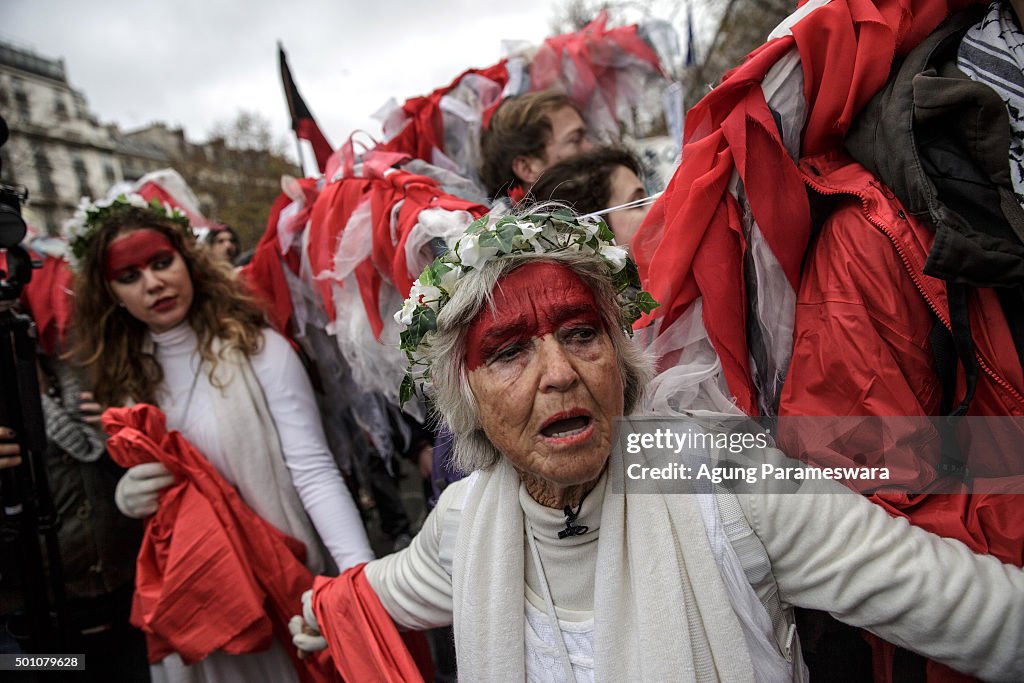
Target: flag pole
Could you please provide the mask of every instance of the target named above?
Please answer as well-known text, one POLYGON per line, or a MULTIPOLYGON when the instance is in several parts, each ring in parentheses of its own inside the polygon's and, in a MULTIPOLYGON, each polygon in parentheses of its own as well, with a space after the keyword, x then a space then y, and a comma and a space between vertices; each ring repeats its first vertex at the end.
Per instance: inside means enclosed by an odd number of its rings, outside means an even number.
MULTIPOLYGON (((285 87, 286 101, 286 105, 288 110, 289 120, 292 124, 293 133, 295 137, 298 165, 304 178, 308 175, 306 171, 302 152, 301 141, 298 135, 298 131, 294 127, 294 107, 289 89, 289 84, 291 80, 289 72, 287 79, 284 83, 285 87)), ((285 78, 285 74, 288 70, 286 65, 282 41, 278 39, 277 44, 279 55, 279 67, 281 71, 283 81, 285 78)))
POLYGON ((303 177, 307 177, 308 175, 306 171, 302 152, 301 141, 296 134, 295 139, 296 144, 298 159, 298 163, 300 167, 303 177))
POLYGON ((279 65, 284 93, 288 106, 292 129, 295 133, 300 166, 306 176, 304 158, 300 141, 304 139, 309 141, 317 164, 317 168, 320 172, 324 172, 333 149, 314 119, 311 112, 299 93, 293 79, 281 41, 278 40, 279 65))

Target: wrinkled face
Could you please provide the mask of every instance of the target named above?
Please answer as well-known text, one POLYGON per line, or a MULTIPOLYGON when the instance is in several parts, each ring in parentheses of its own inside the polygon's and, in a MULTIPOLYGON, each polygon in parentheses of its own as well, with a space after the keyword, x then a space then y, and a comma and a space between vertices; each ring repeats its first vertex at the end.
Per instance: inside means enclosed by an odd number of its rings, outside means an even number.
POLYGON ((500 280, 493 291, 495 309, 486 306, 471 324, 467 336, 466 366, 484 430, 491 442, 521 471, 554 487, 575 486, 598 479, 612 448, 612 419, 623 413, 623 387, 614 347, 597 310, 591 290, 568 268, 550 263, 534 263, 521 267, 500 280))
POLYGON ((105 275, 113 295, 132 316, 148 326, 151 331, 158 333, 167 331, 185 319, 193 300, 193 284, 186 265, 181 255, 162 233, 149 229, 140 229, 121 234, 112 241, 105 256, 105 275))
POLYGON ((223 260, 230 261, 238 254, 238 248, 233 239, 231 233, 226 230, 222 230, 215 234, 214 240, 210 246, 211 251, 214 257, 223 260))
MULTIPOLYGON (((646 198, 648 195, 643 184, 634 172, 624 166, 617 166, 609 177, 609 186, 610 190, 609 203, 607 208, 646 198)), ((616 243, 621 246, 628 246, 649 211, 650 205, 610 212, 607 216, 609 226, 615 235, 616 243)))

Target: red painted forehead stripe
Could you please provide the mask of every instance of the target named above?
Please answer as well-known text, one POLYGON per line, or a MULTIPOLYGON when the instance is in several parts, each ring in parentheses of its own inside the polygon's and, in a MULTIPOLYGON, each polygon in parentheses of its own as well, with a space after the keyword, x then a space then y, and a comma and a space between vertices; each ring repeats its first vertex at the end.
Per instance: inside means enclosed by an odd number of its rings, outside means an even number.
POLYGON ((135 270, 142 270, 156 260, 172 254, 176 251, 164 234, 153 230, 144 229, 132 232, 116 239, 108 246, 105 257, 105 276, 108 281, 115 280, 125 273, 135 270))
POLYGON ((513 271, 498 282, 493 291, 494 307, 485 306, 470 325, 467 334, 465 362, 468 371, 472 371, 484 364, 489 357, 510 343, 523 342, 552 333, 571 324, 586 324, 604 328, 592 292, 570 268, 550 262, 539 262, 525 265, 513 271))

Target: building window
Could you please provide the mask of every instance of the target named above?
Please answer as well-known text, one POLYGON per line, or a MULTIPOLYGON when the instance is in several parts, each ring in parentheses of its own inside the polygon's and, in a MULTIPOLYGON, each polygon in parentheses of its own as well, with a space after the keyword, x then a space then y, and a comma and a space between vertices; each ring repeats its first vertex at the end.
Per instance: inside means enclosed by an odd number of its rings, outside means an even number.
POLYGON ((68 109, 61 93, 57 93, 55 104, 55 115, 57 120, 63 122, 67 122, 69 119, 68 109))
POLYGON ((79 157, 75 157, 73 160, 73 169, 78 182, 79 192, 80 196, 91 196, 92 194, 88 180, 88 173, 84 161, 79 157))
POLYGON ((46 153, 41 149, 34 150, 34 160, 39 180, 40 193, 45 196, 52 196, 56 195, 56 189, 51 176, 52 167, 46 153))
POLYGON ((106 163, 104 168, 106 180, 109 186, 112 186, 117 182, 115 169, 110 162, 106 163))
POLYGON ((28 97, 26 92, 21 90, 17 90, 14 95, 17 110, 21 119, 26 120, 30 119, 30 110, 28 97))

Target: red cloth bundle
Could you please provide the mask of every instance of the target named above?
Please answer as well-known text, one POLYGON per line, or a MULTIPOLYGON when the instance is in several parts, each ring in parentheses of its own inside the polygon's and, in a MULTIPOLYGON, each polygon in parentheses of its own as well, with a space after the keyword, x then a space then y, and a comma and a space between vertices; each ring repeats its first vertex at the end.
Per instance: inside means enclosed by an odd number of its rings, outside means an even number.
POLYGON ((321 631, 328 643, 330 653, 340 674, 347 681, 380 681, 388 683, 417 683, 433 679, 433 667, 428 645, 422 633, 413 631, 400 634, 364 574, 365 563, 351 568, 337 578, 317 577, 314 584, 313 609, 321 631))
POLYGON ((313 576, 302 562, 306 552, 302 543, 277 530, 248 507, 238 493, 178 431, 167 432, 164 414, 153 405, 139 404, 133 407, 108 409, 102 420, 109 437, 107 448, 114 461, 125 467, 155 461, 163 463, 176 477, 176 482, 163 493, 158 511, 148 519, 138 561, 131 622, 146 633, 150 662, 155 662, 176 651, 187 664, 199 661, 217 649, 233 655, 266 650, 275 635, 285 644, 301 680, 308 683, 324 683, 337 680, 326 654, 299 661, 292 645, 287 621, 301 609, 301 594, 313 584, 313 576))

